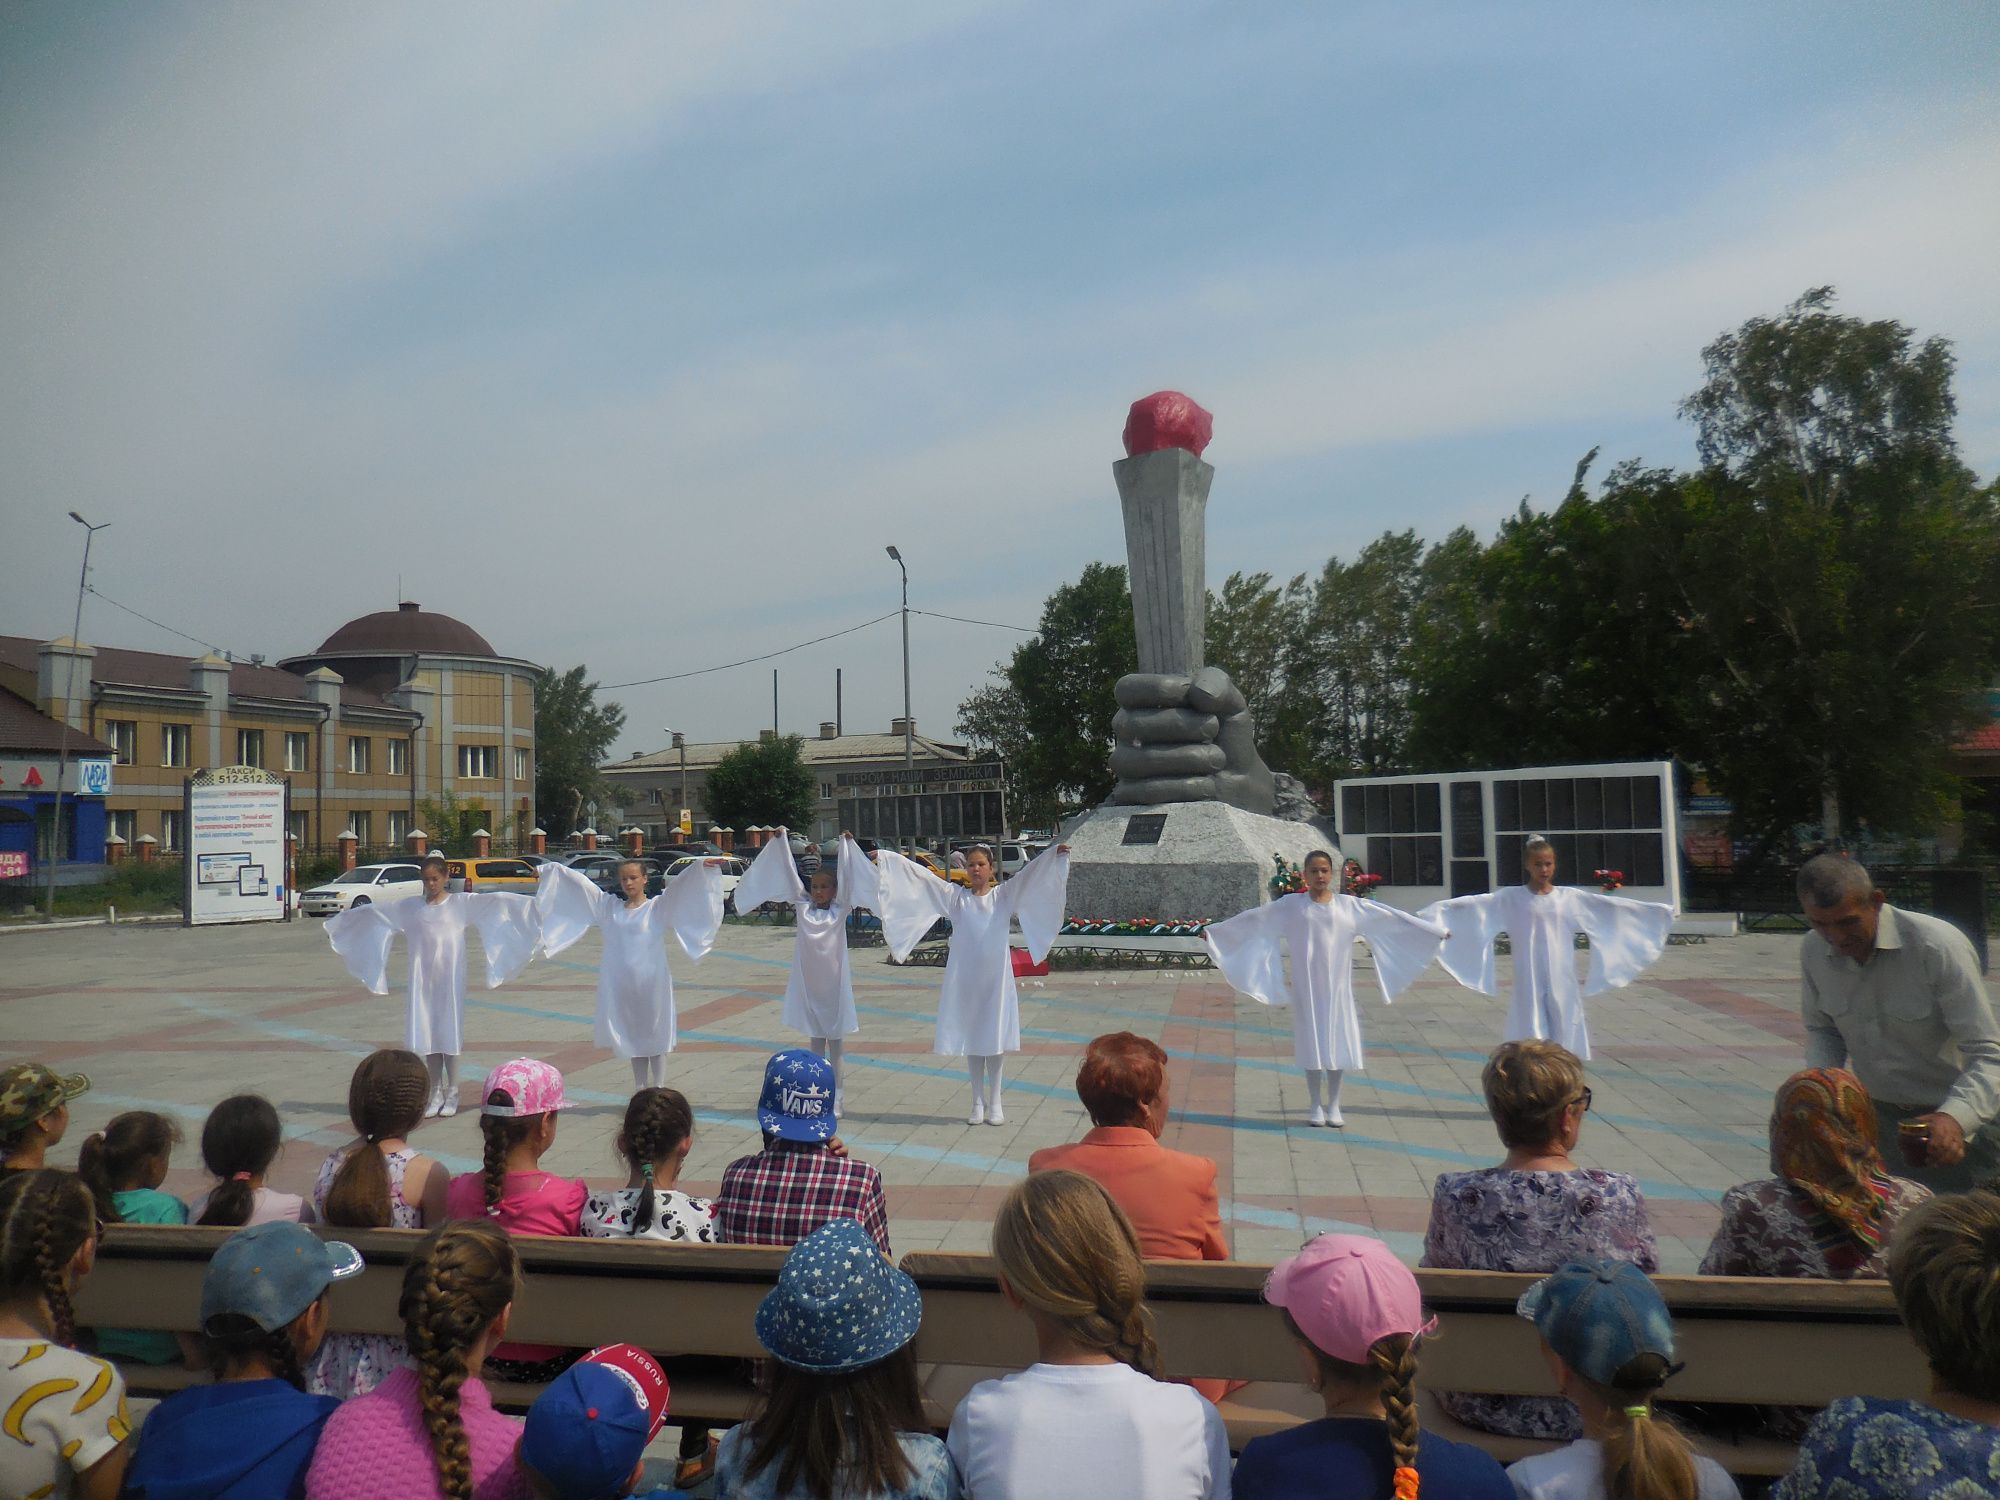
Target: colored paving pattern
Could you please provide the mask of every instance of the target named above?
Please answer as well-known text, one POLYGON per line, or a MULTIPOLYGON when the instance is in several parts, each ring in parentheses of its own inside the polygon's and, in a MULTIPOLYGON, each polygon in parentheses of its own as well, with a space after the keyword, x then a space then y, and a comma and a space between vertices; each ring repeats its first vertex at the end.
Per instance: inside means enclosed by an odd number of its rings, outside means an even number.
MULTIPOLYGON (((1215 1159, 1232 1243, 1245 1258, 1273 1258, 1324 1228, 1369 1228, 1414 1261, 1437 1172, 1496 1162, 1500 1151, 1479 1096, 1479 1074, 1505 1005, 1462 989, 1436 968, 1394 1007, 1384 1007, 1360 974, 1370 1066, 1347 1080, 1344 1132, 1307 1126, 1305 1082, 1291 1065, 1288 1016, 1234 996, 1212 973, 1060 974, 1022 983, 1024 1052, 1008 1061, 1004 1127, 967 1127, 964 1069, 928 1051, 938 970, 893 968, 878 948, 853 953, 862 1033, 849 1044, 846 1141, 885 1173, 896 1249, 985 1247, 992 1211, 1036 1148, 1075 1138, 1088 1126, 1070 1085, 1082 1044, 1101 1032, 1126 1028, 1157 1039, 1172 1057, 1170 1145, 1215 1159)), ((295 1192, 308 1188, 325 1151, 349 1139, 344 1100, 353 1059, 402 1035, 402 999, 370 996, 346 979, 315 921, 253 928, 87 928, 0 934, 0 1051, 90 1073, 95 1083, 56 1158, 68 1164, 85 1134, 122 1108, 172 1112, 187 1133, 166 1187, 187 1197, 204 1188, 196 1138, 207 1107, 230 1091, 259 1089, 277 1102, 292 1140, 272 1181, 295 1192)), ((1796 937, 1773 934, 1672 948, 1645 981, 1591 1002, 1594 1105, 1579 1155, 1586 1164, 1633 1172, 1644 1185, 1667 1270, 1692 1270, 1709 1238, 1722 1189, 1769 1173, 1764 1133, 1772 1088, 1800 1063, 1796 937)), ((699 1135, 682 1185, 712 1191, 727 1161, 755 1148, 754 1102, 763 1056, 796 1040, 778 1022, 792 935, 731 925, 699 966, 674 953, 682 1042, 668 1077, 696 1106, 699 1135)), ((512 1055, 539 1055, 563 1069, 574 1104, 545 1167, 599 1184, 623 1181, 611 1147, 629 1090, 629 1067, 591 1044, 597 939, 593 934, 557 960, 539 959, 514 985, 469 1000, 467 1084, 512 1055)), ((476 1169, 481 1144, 474 1112, 424 1125, 416 1144, 457 1171, 476 1169)))

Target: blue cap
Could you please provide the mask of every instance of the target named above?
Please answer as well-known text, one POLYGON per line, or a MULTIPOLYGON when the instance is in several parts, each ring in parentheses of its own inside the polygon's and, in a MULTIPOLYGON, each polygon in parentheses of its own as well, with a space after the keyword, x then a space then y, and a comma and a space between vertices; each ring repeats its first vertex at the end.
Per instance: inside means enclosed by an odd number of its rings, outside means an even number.
POLYGON ((627 1494, 627 1484, 666 1419, 669 1393, 667 1378, 649 1353, 622 1343, 594 1350, 551 1381, 532 1405, 522 1430, 520 1460, 565 1500, 610 1500, 627 1494))
POLYGON ((1570 1263, 1533 1285, 1518 1299, 1517 1313, 1530 1321, 1562 1361, 1590 1381, 1606 1386, 1616 1385, 1619 1373, 1640 1356, 1655 1355, 1667 1364, 1666 1374, 1673 1374, 1674 1338, 1671 1316, 1657 1289, 1642 1270, 1629 1262, 1593 1260, 1570 1263))
POLYGON ((854 1218, 836 1218, 821 1226, 795 1245, 781 1269, 776 1286, 760 1304, 754 1322, 759 1341, 780 1363, 821 1374, 847 1372, 877 1363, 912 1342, 921 1324, 921 1296, 913 1279, 887 1261, 873 1237, 854 1218))
POLYGON ((227 1314, 246 1318, 268 1332, 287 1326, 314 1303, 332 1282, 359 1274, 364 1265, 358 1252, 346 1242, 319 1239, 309 1228, 290 1220, 251 1225, 230 1236, 214 1253, 204 1277, 200 1309, 202 1323, 227 1314))
POLYGON ((831 1063, 808 1049, 790 1049, 774 1054, 767 1063, 758 1112, 761 1131, 794 1141, 821 1142, 835 1135, 836 1123, 833 1112, 835 1076, 831 1063))

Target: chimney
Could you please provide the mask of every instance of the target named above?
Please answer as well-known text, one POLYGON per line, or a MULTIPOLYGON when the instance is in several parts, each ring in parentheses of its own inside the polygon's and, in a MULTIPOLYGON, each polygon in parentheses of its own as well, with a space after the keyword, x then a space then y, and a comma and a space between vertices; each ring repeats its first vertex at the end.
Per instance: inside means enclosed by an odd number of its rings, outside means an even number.
POLYGON ((398 607, 398 613, 415 613, 420 611, 420 606, 417 602, 409 601, 400 601, 398 607))
POLYGON ((837 737, 838 731, 836 723, 832 721, 821 721, 819 727, 819 739, 824 740, 831 740, 837 737))
POLYGON ((777 731, 774 729, 759 729, 759 739, 760 743, 774 741, 777 737, 777 731))
POLYGON ((903 736, 907 733, 913 736, 916 732, 916 727, 914 719, 906 719, 900 716, 892 719, 890 734, 899 737, 903 736))

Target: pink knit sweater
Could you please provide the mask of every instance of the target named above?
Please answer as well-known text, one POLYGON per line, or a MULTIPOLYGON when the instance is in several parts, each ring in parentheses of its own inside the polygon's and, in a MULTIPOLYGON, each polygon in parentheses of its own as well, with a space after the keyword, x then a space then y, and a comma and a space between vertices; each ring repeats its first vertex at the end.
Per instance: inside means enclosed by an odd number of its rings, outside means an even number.
MULTIPOLYGON (((345 1401, 328 1419, 307 1473, 306 1500, 441 1500, 442 1493, 421 1406, 416 1371, 406 1367, 394 1371, 371 1393, 345 1401)), ((476 1500, 528 1500, 527 1481, 516 1457, 522 1422, 496 1411, 482 1382, 472 1378, 461 1389, 461 1414, 468 1436, 476 1500)))

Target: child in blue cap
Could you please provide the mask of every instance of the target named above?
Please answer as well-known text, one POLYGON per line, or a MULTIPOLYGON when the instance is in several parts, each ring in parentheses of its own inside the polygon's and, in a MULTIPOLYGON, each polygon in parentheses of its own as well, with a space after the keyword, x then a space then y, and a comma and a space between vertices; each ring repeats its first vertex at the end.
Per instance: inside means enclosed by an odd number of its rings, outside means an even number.
POLYGON ((333 1282, 359 1274, 364 1265, 352 1245, 320 1239, 296 1222, 278 1221, 252 1226, 233 1235, 214 1253, 204 1278, 200 1311, 217 1383, 185 1389, 164 1400, 145 1421, 122 1494, 141 1500, 264 1500, 304 1496, 305 1475, 322 1430, 338 1401, 303 1391, 303 1371, 325 1336, 328 1315, 325 1295, 333 1282))
MULTIPOLYGON (((668 1411, 669 1381, 658 1363, 645 1350, 623 1343, 595 1348, 550 1382, 528 1412, 520 1444, 520 1459, 534 1500, 619 1500, 634 1495, 643 1474, 645 1449, 663 1427, 668 1411)), ((678 1491, 656 1490, 650 1494, 663 1497, 678 1491)))
POLYGON ((1631 1263, 1596 1260, 1570 1263, 1528 1288, 1516 1310, 1536 1327, 1560 1393, 1578 1409, 1586 1436, 1566 1447, 1518 1461, 1506 1471, 1520 1500, 1741 1500, 1736 1483, 1715 1460, 1695 1454, 1685 1435, 1654 1411, 1655 1394, 1677 1370, 1671 1314, 1647 1275, 1631 1263))

